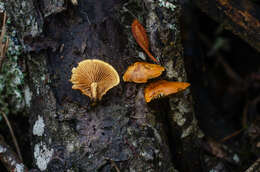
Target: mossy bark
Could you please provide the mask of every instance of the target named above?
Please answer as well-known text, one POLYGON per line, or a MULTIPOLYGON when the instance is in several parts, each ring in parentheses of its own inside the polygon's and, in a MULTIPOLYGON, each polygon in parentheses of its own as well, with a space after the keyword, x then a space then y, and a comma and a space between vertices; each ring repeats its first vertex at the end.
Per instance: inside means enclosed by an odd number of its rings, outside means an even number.
MULTIPOLYGON (((26 63, 28 67, 29 84, 32 92, 32 99, 30 109, 32 132, 32 142, 35 166, 42 171, 46 170, 51 171, 111 171, 117 167, 122 171, 175 171, 175 164, 182 171, 199 171, 197 165, 199 153, 197 144, 201 136, 194 115, 192 105, 192 99, 189 89, 173 97, 163 99, 147 104, 144 99, 144 90, 145 84, 125 83, 123 81, 116 87, 110 90, 97 105, 92 105, 89 99, 76 90, 72 90, 69 80, 71 76, 71 69, 76 66, 81 60, 95 58, 103 60, 114 66, 121 78, 128 66, 144 57, 142 49, 136 43, 132 35, 130 26, 136 16, 148 31, 151 52, 166 69, 166 74, 162 78, 170 80, 186 81, 186 76, 183 59, 180 38, 179 17, 181 12, 179 2, 175 1, 171 2, 148 0, 141 1, 137 0, 132 0, 125 2, 114 0, 99 1, 79 0, 77 6, 69 2, 65 3, 52 2, 47 0, 41 1, 25 1, 16 1, 24 10, 30 9, 30 14, 38 28, 37 32, 30 33, 34 27, 24 26, 24 20, 19 20, 19 11, 8 10, 21 33, 20 38, 24 43, 27 54, 26 63), (26 9, 21 4, 27 4, 26 9), (177 161, 181 156, 181 162, 177 161), (47 4, 51 4, 50 9, 47 4)), ((14 1, 10 1, 6 4, 11 8, 14 1)), ((147 57, 146 61, 150 61, 147 57)))

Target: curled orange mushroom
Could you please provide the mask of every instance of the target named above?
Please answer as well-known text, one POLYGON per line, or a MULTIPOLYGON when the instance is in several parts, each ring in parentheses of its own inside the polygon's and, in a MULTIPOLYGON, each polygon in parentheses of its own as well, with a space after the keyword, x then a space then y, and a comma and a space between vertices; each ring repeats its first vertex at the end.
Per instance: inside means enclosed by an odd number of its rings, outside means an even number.
POLYGON ((156 78, 156 77, 160 76, 165 69, 161 66, 156 64, 153 64, 145 62, 137 62, 130 66, 129 66, 127 70, 123 76, 123 80, 126 82, 144 83, 146 83, 148 79, 156 78))
POLYGON ((176 93, 185 89, 189 86, 190 86, 190 84, 186 82, 175 82, 169 81, 162 80, 155 82, 151 83, 146 87, 144 91, 145 97, 146 102, 150 102, 152 100, 160 97, 165 96, 176 93))
POLYGON ((95 101, 98 99, 101 100, 103 95, 110 89, 115 86, 119 84, 120 81, 119 76, 116 70, 109 64, 103 61, 96 59, 91 59, 93 60, 87 59, 89 60, 84 60, 79 63, 77 67, 72 69, 72 73, 71 80, 70 80, 73 84, 72 89, 78 89, 84 94, 88 96, 95 101))

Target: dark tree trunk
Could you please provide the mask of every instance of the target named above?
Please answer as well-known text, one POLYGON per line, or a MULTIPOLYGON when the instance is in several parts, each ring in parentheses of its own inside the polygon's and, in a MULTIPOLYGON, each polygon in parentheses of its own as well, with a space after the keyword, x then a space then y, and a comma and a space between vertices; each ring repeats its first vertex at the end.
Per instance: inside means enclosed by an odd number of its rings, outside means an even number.
POLYGON ((202 135, 197 125, 192 106, 192 98, 188 90, 173 96, 146 104, 143 93, 145 84, 125 83, 121 80, 120 85, 110 90, 96 106, 92 106, 90 100, 79 91, 71 89, 70 77, 72 68, 76 66, 81 60, 97 58, 110 63, 118 72, 121 78, 128 66, 137 61, 142 61, 139 54, 143 52, 133 38, 130 27, 133 20, 136 16, 147 30, 151 44, 151 51, 154 55, 166 69, 166 73, 162 78, 169 80, 186 81, 186 74, 183 60, 179 26, 180 6, 177 2, 167 4, 163 1, 146 0, 142 1, 136 0, 125 1, 115 0, 105 0, 101 1, 89 0, 78 0, 78 4, 73 6, 71 2, 63 1, 53 2, 48 0, 34 1, 10 0, 7 4, 7 9, 20 32, 19 36, 24 43, 27 52, 26 61, 28 68, 29 83, 32 94, 32 98, 30 112, 33 150, 35 166, 42 171, 46 170, 51 171, 110 171, 117 168, 121 171, 175 171, 174 165, 182 171, 200 171, 199 160, 199 148, 198 144, 202 135), (15 6, 19 6, 21 11, 15 10, 15 6), (30 16, 30 23, 26 22, 30 16))

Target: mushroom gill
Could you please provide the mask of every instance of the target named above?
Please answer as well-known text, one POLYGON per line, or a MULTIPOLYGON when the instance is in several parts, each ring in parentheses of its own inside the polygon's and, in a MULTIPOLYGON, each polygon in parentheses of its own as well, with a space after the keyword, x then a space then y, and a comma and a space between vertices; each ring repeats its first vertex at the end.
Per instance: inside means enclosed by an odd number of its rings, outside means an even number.
POLYGON ((119 76, 116 70, 109 64, 103 61, 96 59, 87 59, 89 60, 84 60, 80 62, 76 68, 74 67, 72 70, 71 82, 73 83, 72 89, 79 89, 82 93, 86 95, 95 101, 98 100, 96 99, 101 100, 103 95, 110 89, 115 86, 119 84, 120 81, 119 76))

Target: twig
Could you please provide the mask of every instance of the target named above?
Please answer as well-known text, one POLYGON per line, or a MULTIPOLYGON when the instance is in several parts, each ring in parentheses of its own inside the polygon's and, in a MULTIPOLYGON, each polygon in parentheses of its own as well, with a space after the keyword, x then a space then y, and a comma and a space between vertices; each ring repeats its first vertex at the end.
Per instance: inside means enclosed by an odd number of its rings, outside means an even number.
POLYGON ((248 120, 248 108, 253 105, 253 106, 257 106, 257 104, 260 100, 260 96, 256 97, 254 100, 247 102, 247 103, 244 108, 243 112, 242 123, 242 124, 245 129, 248 125, 246 124, 251 121, 248 120))
POLYGON ((111 165, 115 168, 117 172, 120 172, 120 170, 114 161, 110 159, 110 161, 111 165))
POLYGON ((239 130, 234 132, 235 133, 229 134, 231 135, 225 136, 222 140, 221 138, 220 142, 224 142, 232 138, 233 137, 234 137, 241 133, 245 128, 243 128, 239 130))
POLYGON ((9 39, 8 37, 4 45, 2 47, 1 45, 1 49, 0 64, 0 69, 2 69, 2 65, 6 57, 6 55, 5 55, 7 51, 9 43, 9 39), (2 53, 3 51, 3 55, 2 53))
POLYGON ((249 103, 247 99, 247 102, 243 110, 242 117, 242 125, 245 129, 248 125, 247 123, 248 123, 247 115, 248 113, 248 109, 250 102, 249 103))
POLYGON ((222 56, 218 53, 217 54, 218 62, 222 65, 226 72, 228 76, 236 81, 236 82, 241 83, 243 82, 243 80, 239 75, 239 74, 235 72, 232 68, 222 56))
POLYGON ((20 161, 15 152, 12 151, 9 145, 6 144, 2 135, 0 135, 0 160, 9 172, 20 171, 28 172, 28 168, 20 161))
POLYGON ((245 172, 257 172, 259 170, 260 162, 260 158, 258 159, 254 162, 255 163, 251 165, 245 172))
POLYGON ((19 146, 16 138, 14 134, 13 130, 9 121, 7 117, 4 112, 1 112, 2 116, 3 116, 8 127, 11 134, 12 138, 13 141, 17 152, 20 160, 21 161, 23 162, 23 158, 22 158, 19 146))
POLYGON ((5 53, 4 56, 6 56, 6 53, 8 49, 9 42, 9 38, 7 37, 5 44, 4 48, 5 46, 4 53, 5 53))
POLYGON ((238 164, 240 162, 238 161, 237 161, 233 158, 235 154, 235 152, 234 152, 222 143, 221 143, 209 138, 205 138, 202 143, 202 149, 206 150, 206 151, 215 156, 218 158, 222 159, 230 163, 234 164, 238 164))
POLYGON ((5 27, 6 21, 6 13, 5 11, 4 16, 3 22, 2 29, 0 37, 0 52, 1 50, 0 55, 0 68, 1 70, 2 66, 4 60, 6 56, 4 55, 6 54, 9 43, 9 39, 8 37, 6 41, 3 45, 3 41, 6 31, 6 25, 5 27))
MULTIPOLYGON (((6 25, 6 13, 5 11, 3 21, 1 34, 0 39, 2 41, 4 37, 6 30, 5 23, 6 25)), ((2 43, 2 42, 1 41, 1 43, 2 43)))
MULTIPOLYGON (((241 76, 232 69, 232 68, 221 55, 219 52, 217 52, 215 53, 218 61, 223 67, 227 75, 235 81, 239 83, 243 83, 243 78, 241 78, 241 76)), ((213 43, 207 38, 202 34, 199 34, 200 39, 204 42, 206 46, 211 47, 213 43)))
POLYGON ((111 164, 111 166, 115 168, 116 172, 120 172, 120 170, 115 162, 109 158, 105 158, 107 162, 108 160, 111 164))

